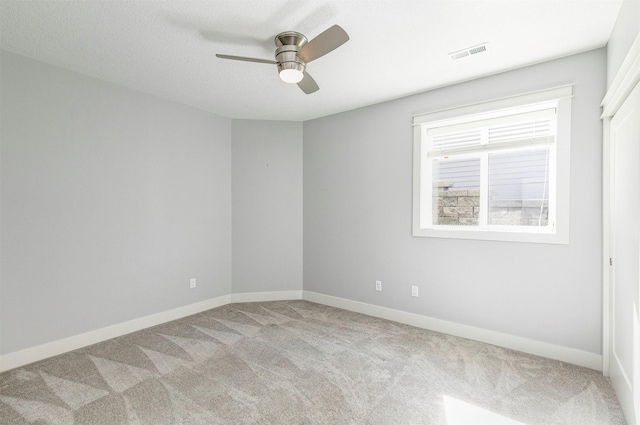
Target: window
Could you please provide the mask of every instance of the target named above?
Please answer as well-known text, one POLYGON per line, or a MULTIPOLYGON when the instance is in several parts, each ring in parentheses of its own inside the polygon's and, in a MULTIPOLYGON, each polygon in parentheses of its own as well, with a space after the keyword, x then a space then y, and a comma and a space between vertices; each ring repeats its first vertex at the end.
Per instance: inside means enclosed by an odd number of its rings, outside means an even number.
POLYGON ((570 126, 572 86, 566 86, 503 99, 414 116, 414 187, 413 236, 515 241, 568 244, 569 240, 569 170, 570 126))

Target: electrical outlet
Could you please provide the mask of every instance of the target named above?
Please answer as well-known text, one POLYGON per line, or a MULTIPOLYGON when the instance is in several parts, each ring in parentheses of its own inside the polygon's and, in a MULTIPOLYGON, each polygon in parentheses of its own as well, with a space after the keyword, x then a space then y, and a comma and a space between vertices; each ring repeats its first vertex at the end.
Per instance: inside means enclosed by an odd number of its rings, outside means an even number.
POLYGON ((419 287, 414 285, 411 288, 411 295, 414 297, 418 297, 419 291, 419 287))
POLYGON ((190 281, 190 287, 191 289, 196 288, 196 278, 191 278, 190 281))
POLYGON ((376 291, 382 291, 382 282, 378 280, 376 280, 375 283, 375 287, 376 291))

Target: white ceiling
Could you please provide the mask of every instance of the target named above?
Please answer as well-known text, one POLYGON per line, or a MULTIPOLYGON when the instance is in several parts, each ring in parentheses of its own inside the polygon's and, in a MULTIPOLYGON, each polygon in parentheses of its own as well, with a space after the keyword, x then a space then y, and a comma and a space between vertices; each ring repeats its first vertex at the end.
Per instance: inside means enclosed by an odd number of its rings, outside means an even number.
POLYGON ((154 1, 116 0, 0 0, 0 48, 231 118, 290 120, 307 120, 604 46, 612 30, 623 0, 240 0, 154 1), (275 47, 273 37, 280 32, 295 29, 311 39, 334 23, 343 26, 351 40, 329 54, 308 64, 307 70, 321 87, 318 92, 306 96, 297 86, 280 82, 274 65, 216 59, 215 53, 273 59, 275 47), (486 52, 454 61, 450 60, 449 53, 488 41, 486 52))

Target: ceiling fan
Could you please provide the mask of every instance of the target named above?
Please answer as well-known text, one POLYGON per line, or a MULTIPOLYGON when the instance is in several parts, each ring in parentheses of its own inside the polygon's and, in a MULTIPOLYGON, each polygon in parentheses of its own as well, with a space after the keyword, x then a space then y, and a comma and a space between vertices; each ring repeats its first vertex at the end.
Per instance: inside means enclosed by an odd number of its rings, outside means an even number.
POLYGON ((315 81, 306 71, 306 64, 334 50, 349 40, 347 33, 339 25, 334 25, 309 41, 303 34, 293 31, 288 31, 278 34, 274 40, 276 45, 275 60, 254 58, 221 54, 216 54, 217 58, 271 64, 276 64, 281 79, 285 82, 297 84, 306 94, 311 94, 320 88, 315 81))

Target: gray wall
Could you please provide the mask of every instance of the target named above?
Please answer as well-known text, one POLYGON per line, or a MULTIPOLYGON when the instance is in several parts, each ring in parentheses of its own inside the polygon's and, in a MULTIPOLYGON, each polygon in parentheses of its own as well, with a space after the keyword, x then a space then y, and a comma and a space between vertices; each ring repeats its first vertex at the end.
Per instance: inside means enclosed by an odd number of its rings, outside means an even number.
POLYGON ((302 122, 289 122, 234 120, 232 125, 233 227, 233 293, 298 290, 302 288, 302 122))
POLYGON ((600 48, 593 51, 352 111, 304 122, 304 289, 310 291, 415 313, 595 353, 601 353, 601 126, 599 105, 604 95, 606 80, 606 51, 600 48), (573 83, 571 166, 571 240, 569 245, 559 245, 422 238, 411 236, 412 187, 412 114, 463 105, 570 83, 573 83), (420 298, 411 298, 410 285, 420 285, 420 298), (376 278, 383 281, 383 292, 373 290, 376 278))
POLYGON ((610 39, 607 45, 607 88, 611 85, 631 46, 640 32, 640 0, 624 0, 614 28, 611 34, 610 39))
POLYGON ((231 293, 231 120, 230 120, 5 52, 1 53, 0 112, 2 118, 0 154, 1 181, 0 328, 1 353, 8 353, 95 329, 231 293), (190 277, 197 278, 198 288, 189 290, 190 277))
POLYGON ((304 289, 600 353, 600 231, 601 173, 599 104, 605 88, 605 51, 599 50, 304 123, 230 120, 4 52, 1 57, 0 150, 0 355, 229 293, 299 290, 304 277, 304 289), (572 153, 571 245, 565 246, 418 238, 411 237, 411 114, 574 82, 572 153), (421 285, 421 298, 409 297, 411 284, 421 285), (188 278, 198 278, 198 289, 188 290, 188 278), (373 291, 375 279, 383 280, 384 292, 373 291))

